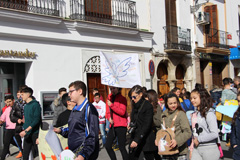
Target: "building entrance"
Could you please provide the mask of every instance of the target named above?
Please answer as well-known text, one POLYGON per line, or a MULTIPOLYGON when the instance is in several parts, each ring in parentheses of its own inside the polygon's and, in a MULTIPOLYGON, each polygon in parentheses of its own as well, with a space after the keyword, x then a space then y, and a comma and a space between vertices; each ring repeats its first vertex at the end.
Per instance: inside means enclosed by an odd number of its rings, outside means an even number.
MULTIPOLYGON (((20 86, 25 84, 25 64, 21 63, 14 63, 0 62, 0 103, 1 101, 0 105, 1 111, 5 104, 4 101, 4 97, 8 95, 12 95, 16 98, 17 91, 19 87, 20 86)), ((4 147, 3 146, 3 128, 1 128, 0 131, 0 148, 4 147)))

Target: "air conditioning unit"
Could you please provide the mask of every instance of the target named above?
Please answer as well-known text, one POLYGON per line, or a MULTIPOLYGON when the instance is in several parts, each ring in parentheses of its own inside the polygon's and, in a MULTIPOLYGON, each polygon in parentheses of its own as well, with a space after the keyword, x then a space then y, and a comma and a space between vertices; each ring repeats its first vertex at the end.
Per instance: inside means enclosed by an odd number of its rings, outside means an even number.
POLYGON ((197 24, 202 25, 206 25, 210 23, 209 17, 209 13, 205 12, 198 12, 197 15, 197 20, 196 18, 197 24))

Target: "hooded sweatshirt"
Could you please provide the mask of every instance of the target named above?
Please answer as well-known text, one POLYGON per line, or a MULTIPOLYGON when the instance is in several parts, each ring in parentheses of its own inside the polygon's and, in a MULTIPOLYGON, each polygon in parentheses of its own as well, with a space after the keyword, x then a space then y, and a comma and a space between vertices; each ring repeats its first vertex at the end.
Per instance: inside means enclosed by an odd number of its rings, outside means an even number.
MULTIPOLYGON (((218 141, 218 128, 217 121, 214 109, 210 108, 208 112, 206 114, 206 118, 201 116, 200 112, 197 111, 197 118, 198 128, 202 128, 202 132, 198 135, 199 146, 206 145, 213 145, 217 143, 218 141)), ((195 131, 194 129, 193 131, 195 131)), ((195 134, 194 132, 193 134, 195 134)))

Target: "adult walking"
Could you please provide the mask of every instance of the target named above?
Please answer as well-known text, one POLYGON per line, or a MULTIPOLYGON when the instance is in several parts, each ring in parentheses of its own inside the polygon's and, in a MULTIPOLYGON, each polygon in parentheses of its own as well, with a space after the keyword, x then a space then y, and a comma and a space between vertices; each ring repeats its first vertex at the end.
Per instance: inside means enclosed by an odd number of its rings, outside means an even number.
POLYGON ((132 109, 130 127, 129 132, 131 135, 131 139, 129 147, 129 159, 133 160, 137 160, 139 157, 141 152, 143 151, 145 159, 148 160, 154 160, 154 154, 157 150, 157 148, 154 143, 155 137, 155 135, 153 125, 153 107, 150 102, 144 99, 143 94, 143 90, 141 86, 137 85, 134 85, 130 91, 129 95, 131 95, 132 109))
POLYGON ((111 127, 107 135, 107 138, 105 147, 109 156, 111 160, 116 160, 116 156, 114 150, 113 152, 112 145, 114 140, 117 136, 118 144, 119 142, 119 147, 122 157, 123 160, 127 160, 128 159, 128 155, 125 146, 126 139, 127 125, 127 115, 126 111, 127 101, 125 97, 121 95, 121 88, 114 87, 110 87, 111 93, 112 93, 109 100, 107 101, 110 111, 110 112, 106 113, 109 115, 106 117, 110 117, 109 120, 111 127))
POLYGON ((238 103, 239 106, 237 110, 234 114, 232 122, 232 128, 230 137, 231 143, 231 145, 234 150, 233 155, 233 159, 235 160, 239 160, 240 158, 240 153, 239 155, 240 149, 240 135, 239 137, 240 129, 240 93, 239 91, 237 95, 238 103))

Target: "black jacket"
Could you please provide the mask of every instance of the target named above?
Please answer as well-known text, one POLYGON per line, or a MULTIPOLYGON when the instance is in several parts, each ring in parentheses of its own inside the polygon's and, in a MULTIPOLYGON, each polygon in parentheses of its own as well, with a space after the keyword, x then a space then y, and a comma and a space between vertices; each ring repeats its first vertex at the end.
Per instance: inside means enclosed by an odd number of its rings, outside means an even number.
POLYGON ((15 130, 16 134, 20 133, 22 130, 22 124, 23 126, 22 122, 21 124, 18 123, 18 119, 22 119, 23 117, 23 108, 25 104, 21 99, 18 99, 14 104, 12 107, 12 109, 10 113, 10 119, 12 123, 16 123, 16 127, 15 130))
POLYGON ((131 134, 131 138, 133 142, 134 141, 138 144, 138 148, 142 148, 142 151, 153 151, 157 150, 157 147, 155 145, 155 137, 156 137, 153 125, 153 107, 148 100, 141 99, 135 104, 133 104, 133 106, 131 116, 131 122, 136 123, 136 130, 131 134), (141 107, 143 103, 143 107, 141 109, 141 107))
POLYGON ((238 145, 236 146, 238 147, 234 148, 233 159, 235 160, 239 160, 240 158, 240 113, 238 113, 238 114, 235 121, 235 125, 232 125, 231 131, 230 138, 231 143, 230 143, 233 148, 234 145, 238 145))
POLYGON ((68 145, 70 150, 71 150, 78 155, 80 155, 84 156, 86 160, 93 160, 97 159, 99 151, 99 138, 98 140, 99 126, 98 113, 96 109, 91 103, 87 102, 89 106, 88 122, 89 132, 87 138, 85 132, 86 126, 86 122, 85 118, 86 108, 87 105, 83 106, 82 110, 80 111, 73 109, 70 115, 68 122, 68 129, 65 130, 61 133, 64 137, 68 137, 68 145), (83 147, 81 151, 78 151, 78 149, 83 143, 83 147))

